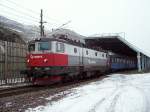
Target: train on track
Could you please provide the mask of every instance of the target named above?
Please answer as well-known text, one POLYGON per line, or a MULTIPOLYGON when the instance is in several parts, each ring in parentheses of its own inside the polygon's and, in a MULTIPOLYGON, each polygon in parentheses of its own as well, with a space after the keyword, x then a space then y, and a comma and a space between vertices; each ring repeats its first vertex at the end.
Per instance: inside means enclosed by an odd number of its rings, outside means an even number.
POLYGON ((81 41, 74 41, 67 38, 66 35, 55 35, 54 38, 38 38, 33 40, 29 42, 28 47, 29 51, 27 57, 27 68, 26 72, 27 76, 31 79, 32 83, 36 85, 45 85, 63 81, 67 81, 71 79, 75 79, 89 77, 99 75, 103 73, 120 70, 128 69, 132 69, 136 68, 137 64, 136 63, 136 59, 118 55, 114 54, 111 54, 107 51, 102 50, 97 48, 91 48, 85 44, 80 42, 81 41))

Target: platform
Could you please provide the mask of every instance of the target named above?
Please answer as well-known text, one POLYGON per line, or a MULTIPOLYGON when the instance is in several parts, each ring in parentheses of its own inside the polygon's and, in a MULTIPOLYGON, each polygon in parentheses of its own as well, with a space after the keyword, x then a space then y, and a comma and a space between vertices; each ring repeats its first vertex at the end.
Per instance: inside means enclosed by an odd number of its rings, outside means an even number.
POLYGON ((118 54, 127 56, 131 57, 135 57, 137 60, 137 68, 139 72, 144 71, 146 71, 150 69, 150 56, 149 56, 141 50, 136 47, 120 36, 118 35, 104 35, 106 36, 100 35, 94 35, 96 36, 92 36, 85 38, 85 41, 88 46, 95 47, 99 47, 105 50, 107 50, 111 52, 117 53, 118 54))

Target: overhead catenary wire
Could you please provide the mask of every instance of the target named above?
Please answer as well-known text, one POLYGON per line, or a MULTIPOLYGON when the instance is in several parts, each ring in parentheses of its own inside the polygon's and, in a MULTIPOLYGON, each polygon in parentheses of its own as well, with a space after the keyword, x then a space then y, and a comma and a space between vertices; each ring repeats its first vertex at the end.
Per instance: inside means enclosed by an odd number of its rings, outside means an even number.
MULTIPOLYGON (((40 13, 32 10, 32 9, 27 8, 22 5, 19 4, 11 0, 4 0, 10 3, 15 5, 16 6, 21 8, 22 10, 22 8, 31 13, 36 15, 40 15, 40 13)), ((55 23, 63 23, 61 22, 60 21, 50 17, 46 15, 44 17, 47 19, 45 20, 50 20, 54 22, 55 23)))
MULTIPOLYGON (((7 16, 7 18, 12 19, 13 18, 13 19, 18 19, 18 16, 20 16, 20 15, 15 15, 15 14, 6 11, 6 12, 4 11, 5 13, 7 13, 12 16, 11 17, 7 16)), ((40 32, 39 29, 36 30, 35 29, 32 29, 33 32, 37 32, 38 34, 40 34, 40 32)), ((26 18, 21 18, 19 17, 20 18, 20 24, 23 19, 25 21, 25 20, 28 20, 26 18)), ((31 24, 31 22, 28 22, 28 25, 30 25, 31 24)), ((35 23, 38 23, 34 21, 32 21, 32 22, 34 22, 34 25, 35 23)), ((5 25, 4 24, 1 24, 1 25, 4 25, 3 27, 5 27, 5 25)), ((1 19, 0 19, 0 22, 1 22, 1 19)), ((23 25, 24 23, 22 23, 23 25)), ((24 29, 24 27, 22 27, 24 29)), ((15 29, 15 26, 14 26, 15 29)), ((30 20, 31 21, 31 20, 30 20)), ((27 23, 27 22, 26 23, 27 23)), ((26 25, 27 25, 27 24, 26 25)), ((16 28, 17 28, 17 27, 16 28)))
MULTIPOLYGON (((20 20, 21 19, 21 20, 24 20, 26 23, 31 23, 31 22, 34 22, 34 24, 36 23, 36 24, 38 24, 38 21, 36 21, 32 19, 25 16, 19 15, 5 10, 3 10, 3 13, 5 13, 6 14, 7 13, 8 14, 7 17, 9 17, 11 19, 11 17, 14 18, 15 17, 15 19, 17 19, 20 20), (11 17, 10 16, 11 16, 11 17), (29 21, 30 21, 30 22, 29 21)), ((19 21, 24 24, 23 22, 19 21)))
MULTIPOLYGON (((36 26, 38 25, 39 27, 40 17, 39 17, 40 15, 41 14, 30 9, 26 8, 25 7, 20 5, 16 3, 11 0, 5 0, 9 2, 8 4, 0 3, 0 7, 2 7, 3 8, 2 13, 5 12, 3 15, 5 16, 5 14, 11 19, 12 16, 15 20, 20 20, 20 23, 26 24, 30 25, 31 23, 33 26, 33 22, 36 26), (11 4, 10 6, 10 3, 15 4, 13 5, 17 5, 15 6, 22 8, 19 10, 16 9, 18 8, 14 8, 11 4), (28 13, 26 12, 30 12, 30 14, 28 13), (36 15, 38 16, 33 16, 36 15), (32 12, 32 16, 31 14, 32 12), (22 10, 23 9, 25 10, 22 10)), ((49 30, 54 29, 54 25, 56 29, 57 28, 58 28, 59 25, 60 27, 60 24, 57 24, 57 25, 49 21, 49 20, 53 20, 51 19, 50 19, 46 16, 44 14, 44 20, 46 20, 45 28, 47 28, 44 30, 49 30)))
MULTIPOLYGON (((33 25, 37 26, 35 24, 38 24, 38 22, 31 19, 30 19, 24 16, 18 15, 5 10, 3 10, 3 13, 5 13, 6 14, 7 13, 7 16, 6 17, 13 20, 17 19, 20 23, 24 24, 23 21, 26 23, 26 26, 28 24, 28 25, 31 25, 31 23, 34 23, 33 25), (24 20, 22 21, 22 20, 24 20)), ((40 31, 38 31, 38 29, 37 30, 34 30, 32 29, 32 31, 37 32, 39 33, 40 31)), ((1 22, 1 19, 0 19, 0 22, 1 22)), ((1 15, 3 16, 2 14, 1 15)))
POLYGON ((41 14, 38 12, 36 12, 31 9, 27 8, 22 5, 16 3, 16 2, 9 0, 4 0, 6 1, 12 4, 13 4, 18 7, 25 9, 25 10, 37 15, 41 14))
POLYGON ((19 11, 13 8, 6 5, 0 3, 0 6, 8 8, 22 15, 23 13, 25 17, 26 16, 27 16, 33 19, 38 20, 40 19, 38 18, 33 17, 33 16, 21 11, 19 11))
MULTIPOLYGON (((30 20, 31 21, 32 20, 33 22, 39 23, 39 19, 38 18, 36 18, 24 12, 21 11, 19 11, 15 9, 6 5, 3 4, 0 4, 0 6, 1 6, 5 8, 8 10, 8 9, 11 9, 9 10, 10 11, 12 12, 12 11, 18 14, 15 14, 13 13, 11 15, 15 15, 15 16, 18 16, 21 17, 24 20, 24 18, 26 18, 27 16, 28 20, 30 20), (23 15, 21 16, 21 15, 23 15), (29 18, 30 18, 30 19, 29 18)), ((47 22, 47 24, 49 24, 52 27, 54 24, 50 23, 50 22, 47 22)), ((7 10, 7 13, 9 13, 10 14, 7 10)), ((3 10, 4 11, 4 10, 3 10)), ((6 12, 6 11, 5 12, 6 12)))

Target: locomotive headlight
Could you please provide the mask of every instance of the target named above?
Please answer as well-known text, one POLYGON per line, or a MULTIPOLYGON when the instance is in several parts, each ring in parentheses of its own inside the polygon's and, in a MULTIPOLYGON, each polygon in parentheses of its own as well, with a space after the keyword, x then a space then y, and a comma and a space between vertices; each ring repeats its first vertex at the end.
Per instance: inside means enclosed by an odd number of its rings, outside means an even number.
POLYGON ((47 61, 48 63, 48 59, 44 59, 45 64, 47 61))
POLYGON ((27 60, 28 64, 30 61, 28 58, 27 60))

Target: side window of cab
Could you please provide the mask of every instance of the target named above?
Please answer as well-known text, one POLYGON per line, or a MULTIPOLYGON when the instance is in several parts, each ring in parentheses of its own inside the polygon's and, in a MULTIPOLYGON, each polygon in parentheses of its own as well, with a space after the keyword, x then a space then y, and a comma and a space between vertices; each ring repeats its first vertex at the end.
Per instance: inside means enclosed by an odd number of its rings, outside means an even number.
POLYGON ((65 49, 64 43, 58 42, 56 44, 56 51, 59 52, 64 53, 65 49))

